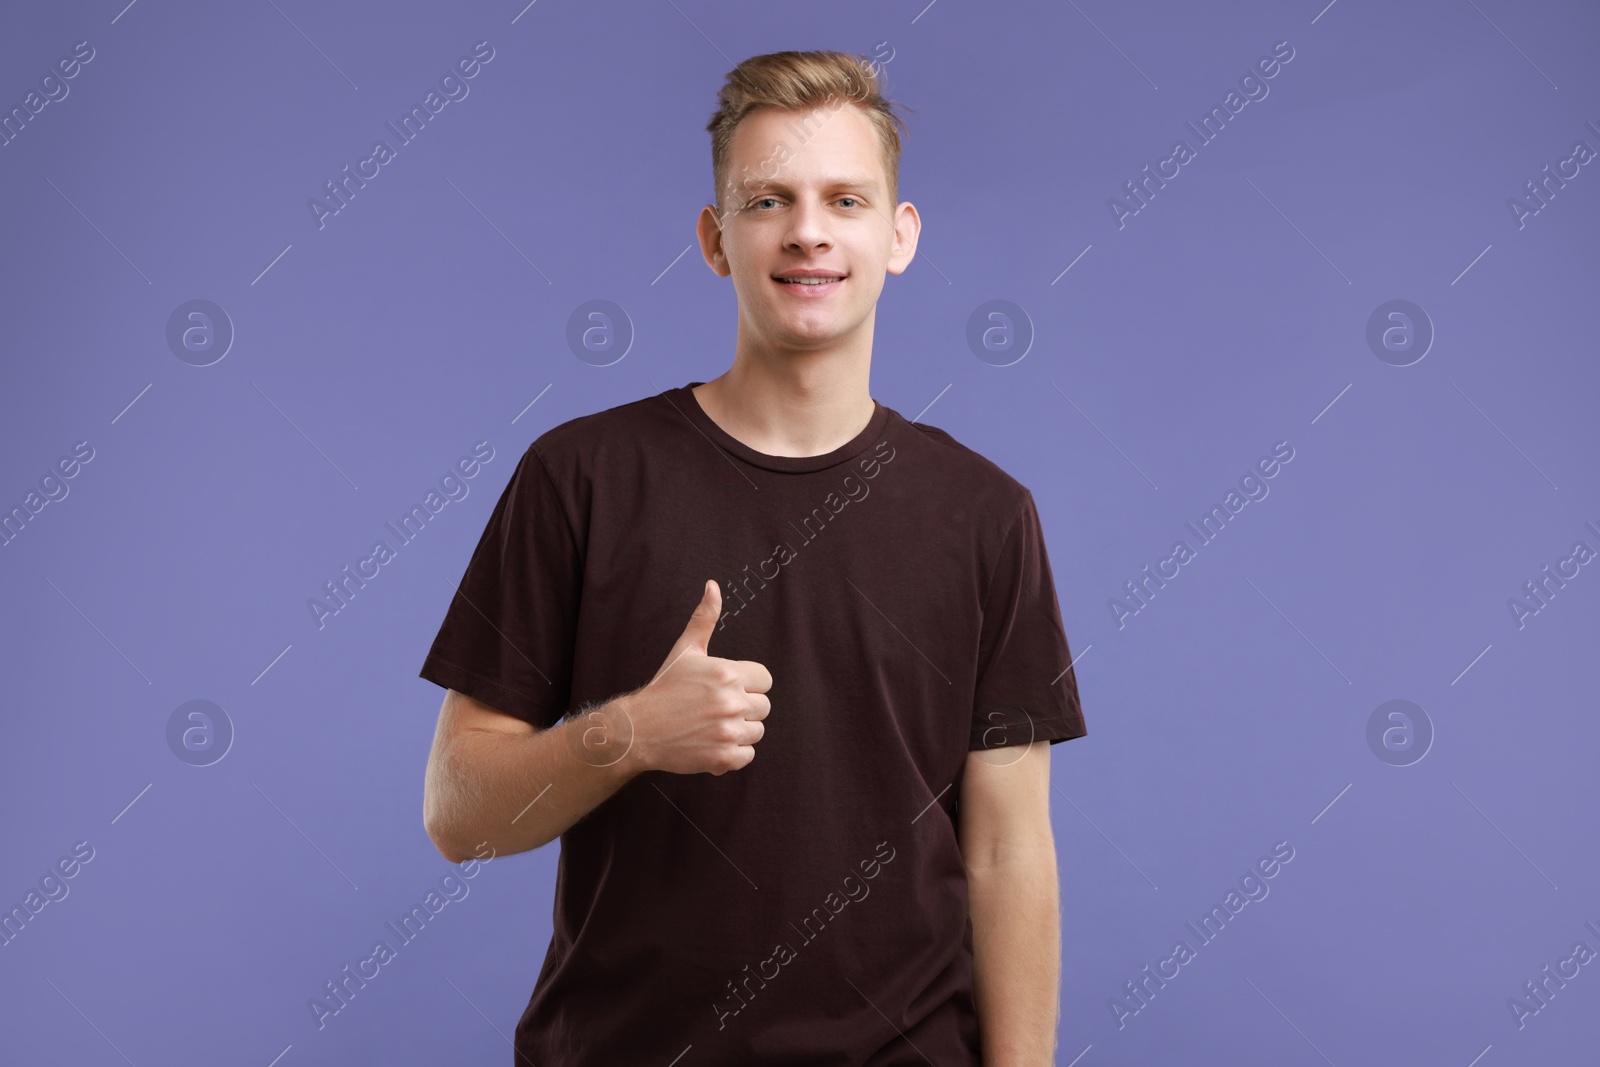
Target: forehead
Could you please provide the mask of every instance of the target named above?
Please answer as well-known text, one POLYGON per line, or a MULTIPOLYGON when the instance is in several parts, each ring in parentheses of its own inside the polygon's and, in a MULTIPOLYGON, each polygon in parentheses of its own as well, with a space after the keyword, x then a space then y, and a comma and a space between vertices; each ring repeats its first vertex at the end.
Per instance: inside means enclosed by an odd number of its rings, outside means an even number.
POLYGON ((836 108, 824 107, 799 112, 764 107, 747 115, 737 128, 730 145, 728 181, 750 188, 761 184, 763 177, 779 184, 805 185, 864 179, 881 187, 885 184, 881 146, 872 123, 857 107, 847 104, 836 108))

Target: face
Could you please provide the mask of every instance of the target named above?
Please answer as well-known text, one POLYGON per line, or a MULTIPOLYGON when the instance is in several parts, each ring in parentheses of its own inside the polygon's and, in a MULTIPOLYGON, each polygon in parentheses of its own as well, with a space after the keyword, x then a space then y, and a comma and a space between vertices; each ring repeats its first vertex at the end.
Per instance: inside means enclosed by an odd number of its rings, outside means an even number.
POLYGON ((735 131, 722 195, 724 215, 709 205, 701 214, 699 232, 705 259, 720 276, 731 276, 739 303, 741 341, 773 350, 815 350, 835 348, 863 338, 869 349, 875 307, 887 273, 901 274, 914 256, 919 223, 911 203, 892 204, 879 141, 869 119, 857 108, 847 105, 799 113, 762 108, 746 117, 735 131), (808 271, 837 279, 815 284, 781 280, 808 271))

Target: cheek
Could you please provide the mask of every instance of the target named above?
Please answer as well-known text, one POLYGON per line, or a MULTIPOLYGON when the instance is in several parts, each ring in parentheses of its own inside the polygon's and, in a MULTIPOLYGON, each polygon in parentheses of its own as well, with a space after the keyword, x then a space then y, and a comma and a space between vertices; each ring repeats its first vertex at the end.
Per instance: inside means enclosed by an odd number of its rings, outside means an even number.
POLYGON ((860 266, 852 275, 847 286, 851 291, 851 301, 870 306, 878 301, 885 283, 883 278, 887 267, 879 262, 866 266, 860 266))

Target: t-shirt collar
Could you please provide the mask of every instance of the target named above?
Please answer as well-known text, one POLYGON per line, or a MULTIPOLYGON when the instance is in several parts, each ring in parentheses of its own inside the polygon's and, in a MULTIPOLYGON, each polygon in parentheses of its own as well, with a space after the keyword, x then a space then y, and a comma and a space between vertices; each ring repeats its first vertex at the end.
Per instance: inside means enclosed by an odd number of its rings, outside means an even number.
POLYGON ((827 453, 806 457, 774 456, 757 451, 730 435, 714 422, 704 410, 692 391, 694 387, 705 383, 694 381, 661 394, 713 444, 748 464, 781 473, 809 473, 824 470, 852 460, 865 451, 883 435, 891 410, 874 399, 874 413, 862 431, 846 443, 827 453))

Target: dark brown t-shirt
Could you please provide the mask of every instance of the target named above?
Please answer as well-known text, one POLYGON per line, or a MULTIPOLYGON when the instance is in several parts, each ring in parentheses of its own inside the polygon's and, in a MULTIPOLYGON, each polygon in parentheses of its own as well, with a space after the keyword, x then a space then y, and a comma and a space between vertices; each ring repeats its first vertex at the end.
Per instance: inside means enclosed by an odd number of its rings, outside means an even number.
POLYGON ((516 1029, 516 1050, 539 1067, 615 1067, 619 1065, 979 1065, 966 878, 954 820, 966 756, 974 749, 1076 738, 1086 733, 1038 515, 1030 491, 973 450, 880 404, 859 436, 825 456, 771 457, 749 448, 714 424, 690 391, 697 382, 554 426, 528 448, 498 501, 420 674, 546 729, 570 712, 648 683, 683 630, 710 577, 722 587, 724 613, 708 645, 711 656, 760 661, 772 674, 771 711, 751 765, 722 775, 643 772, 561 836, 551 941, 530 1002, 516 1029))

